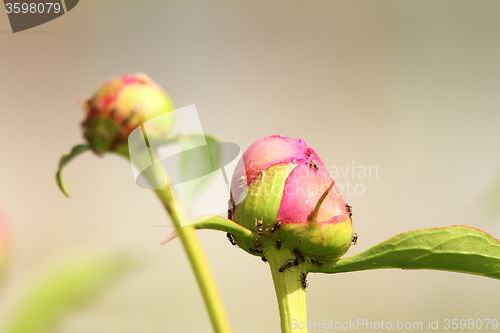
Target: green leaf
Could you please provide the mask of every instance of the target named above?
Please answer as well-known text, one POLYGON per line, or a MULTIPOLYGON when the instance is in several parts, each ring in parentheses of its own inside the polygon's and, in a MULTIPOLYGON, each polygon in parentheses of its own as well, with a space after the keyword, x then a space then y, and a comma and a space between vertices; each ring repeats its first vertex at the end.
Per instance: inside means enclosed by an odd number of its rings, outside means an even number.
POLYGON ((318 267, 312 265, 308 268, 312 272, 334 273, 389 268, 414 269, 430 269, 464 273, 478 275, 496 279, 500 279, 500 242, 490 235, 478 229, 458 225, 446 227, 423 229, 411 231, 400 234, 372 247, 367 250, 352 257, 330 261, 322 261, 323 265, 318 267))
POLYGON ((88 150, 89 150, 89 146, 85 144, 81 144, 76 146, 72 148, 71 152, 68 154, 63 155, 60 160, 58 170, 56 174, 56 179, 59 187, 64 194, 68 197, 69 197, 69 193, 68 193, 65 185, 62 179, 62 169, 73 159, 80 154, 88 150))
POLYGON ((80 306, 92 300, 119 279, 131 272, 138 267, 137 262, 131 256, 124 253, 105 253, 80 256, 75 256, 57 264, 37 279, 31 287, 17 310, 7 333, 45 333, 51 330, 68 314, 80 306))

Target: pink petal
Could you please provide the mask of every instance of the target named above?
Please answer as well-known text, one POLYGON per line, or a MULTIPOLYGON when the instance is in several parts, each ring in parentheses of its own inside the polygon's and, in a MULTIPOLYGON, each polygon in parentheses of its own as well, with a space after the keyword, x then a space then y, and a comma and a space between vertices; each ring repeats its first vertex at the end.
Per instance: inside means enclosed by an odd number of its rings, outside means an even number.
MULTIPOLYGON (((319 199, 330 185, 332 180, 326 168, 322 166, 317 170, 307 164, 303 163, 298 165, 290 174, 286 181, 284 193, 278 213, 278 220, 284 223, 308 223, 319 199)), ((345 203, 337 189, 334 186, 321 205, 318 215, 318 221, 332 223, 344 220, 348 214, 345 203)))
POLYGON ((233 175, 231 187, 234 199, 237 201, 245 187, 252 183, 261 170, 265 170, 274 165, 284 163, 298 163, 313 162, 319 167, 324 166, 322 161, 313 149, 308 147, 306 143, 301 139, 297 140, 279 135, 272 135, 261 139, 255 142, 248 148, 239 162, 233 175))

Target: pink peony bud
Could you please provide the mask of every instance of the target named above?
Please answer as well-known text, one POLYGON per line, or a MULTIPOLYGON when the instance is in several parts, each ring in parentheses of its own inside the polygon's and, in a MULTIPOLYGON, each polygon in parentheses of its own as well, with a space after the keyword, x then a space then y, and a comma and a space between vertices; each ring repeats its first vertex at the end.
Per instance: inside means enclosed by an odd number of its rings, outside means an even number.
MULTIPOLYGON (((109 81, 99 88, 93 96, 82 105, 86 112, 86 117, 82 124, 85 137, 93 151, 99 154, 109 151, 114 151, 128 155, 127 140, 130 132, 148 120, 174 109, 172 102, 166 93, 146 75, 140 74, 127 74, 109 81)), ((162 124, 163 127, 158 129, 157 134, 162 139, 170 133, 173 123, 162 124)), ((149 139, 154 140, 155 133, 148 131, 149 139)))
POLYGON ((236 169, 232 179, 231 192, 233 202, 232 217, 235 222, 255 232, 259 238, 254 244, 246 244, 235 236, 235 241, 244 249, 253 254, 263 255, 263 249, 271 244, 277 248, 285 247, 297 253, 325 259, 339 258, 349 249, 353 236, 350 212, 336 188, 332 179, 317 153, 302 140, 273 135, 259 140, 252 144, 244 154, 236 169))

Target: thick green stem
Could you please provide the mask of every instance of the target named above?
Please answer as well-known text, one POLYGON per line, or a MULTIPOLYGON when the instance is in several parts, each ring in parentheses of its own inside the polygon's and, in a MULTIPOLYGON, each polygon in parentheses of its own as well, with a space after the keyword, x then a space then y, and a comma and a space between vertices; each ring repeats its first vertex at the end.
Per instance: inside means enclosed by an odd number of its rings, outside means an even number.
POLYGON ((303 333, 308 332, 304 325, 307 321, 306 300, 305 290, 303 287, 303 275, 308 273, 303 267, 302 263, 294 267, 293 262, 296 256, 289 250, 284 248, 279 250, 272 248, 264 252, 269 263, 274 284, 280 313, 281 333, 289 333, 299 331, 303 333), (291 267, 284 266, 288 263, 292 263, 291 267))
POLYGON ((201 246, 195 233, 195 229, 192 225, 188 225, 189 219, 180 202, 176 200, 174 195, 167 184, 166 189, 157 189, 155 191, 172 220, 191 265, 198 283, 201 292, 215 333, 222 333, 231 332, 231 330, 224 307, 221 300, 214 280, 201 246))

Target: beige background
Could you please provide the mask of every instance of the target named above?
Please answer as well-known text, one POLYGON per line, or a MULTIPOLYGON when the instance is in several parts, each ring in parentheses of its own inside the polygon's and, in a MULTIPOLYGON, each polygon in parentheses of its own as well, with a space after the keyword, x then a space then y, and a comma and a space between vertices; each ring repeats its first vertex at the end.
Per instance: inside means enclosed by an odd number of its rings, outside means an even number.
MULTIPOLYGON (((205 131, 245 148, 259 138, 273 133, 303 139, 319 153, 326 165, 346 168, 350 166, 377 166, 378 178, 338 177, 337 184, 362 184, 364 195, 343 195, 353 207, 355 228, 360 242, 347 253, 353 255, 400 232, 420 228, 458 224, 472 225, 500 238, 499 190, 500 168, 499 139, 500 117, 500 1, 270 1, 202 2, 180 1, 81 1, 68 15, 22 33, 11 34, 6 13, 0 13, 0 206, 9 215, 14 231, 15 250, 11 268, 0 295, 0 323, 36 270, 62 255, 82 248, 125 245, 143 254, 148 263, 142 271, 127 278, 93 304, 67 319, 58 332, 84 333, 91 332, 211 332, 211 328, 189 266, 177 240, 161 248, 158 243, 170 229, 150 226, 165 223, 165 215, 153 194, 135 186, 128 164, 119 157, 83 155, 65 170, 65 178, 72 197, 67 200, 58 190, 53 178, 60 155, 82 140, 79 127, 83 114, 75 100, 88 97, 104 80, 126 72, 145 72, 162 85, 179 107, 196 103, 205 131)), ((309 320, 423 321, 425 328, 429 320, 499 318, 500 282, 491 279, 445 272, 383 270, 332 275, 310 274, 307 292, 309 320)), ((268 266, 230 245, 222 232, 202 231, 198 232, 223 298, 234 332, 279 332, 278 312, 268 266)))

